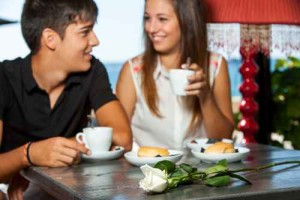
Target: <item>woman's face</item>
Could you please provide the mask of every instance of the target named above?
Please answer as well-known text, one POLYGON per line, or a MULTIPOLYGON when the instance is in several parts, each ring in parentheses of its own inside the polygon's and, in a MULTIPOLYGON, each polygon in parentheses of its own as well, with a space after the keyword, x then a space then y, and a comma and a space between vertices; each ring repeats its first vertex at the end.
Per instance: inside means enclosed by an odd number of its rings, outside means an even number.
POLYGON ((155 50, 159 53, 166 54, 176 53, 179 52, 180 41, 181 33, 178 20, 171 2, 171 0, 147 0, 145 9, 144 18, 145 18, 144 27, 145 31, 152 42, 155 50))

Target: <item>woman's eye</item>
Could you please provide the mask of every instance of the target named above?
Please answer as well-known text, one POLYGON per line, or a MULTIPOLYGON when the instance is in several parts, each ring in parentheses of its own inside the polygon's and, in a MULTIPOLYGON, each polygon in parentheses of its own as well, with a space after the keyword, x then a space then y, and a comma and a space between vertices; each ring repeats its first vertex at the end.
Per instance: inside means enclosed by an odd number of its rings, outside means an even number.
POLYGON ((158 19, 161 21, 167 21, 169 19, 165 18, 162 18, 162 17, 158 19))
POLYGON ((147 21, 151 18, 149 16, 144 16, 144 21, 147 21))

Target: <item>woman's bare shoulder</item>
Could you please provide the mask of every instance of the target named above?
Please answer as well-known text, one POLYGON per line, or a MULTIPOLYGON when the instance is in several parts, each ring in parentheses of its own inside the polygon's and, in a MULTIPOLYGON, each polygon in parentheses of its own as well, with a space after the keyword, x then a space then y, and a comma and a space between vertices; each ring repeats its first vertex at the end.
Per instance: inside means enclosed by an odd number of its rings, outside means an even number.
POLYGON ((210 66, 212 66, 216 68, 219 68, 220 66, 227 65, 227 63, 226 59, 222 54, 215 52, 209 52, 209 62, 210 66))
POLYGON ((139 55, 138 55, 126 61, 123 65, 123 70, 130 70, 131 67, 134 73, 138 73, 141 69, 143 65, 143 55, 141 54, 139 55))
POLYGON ((223 55, 222 57, 222 54, 215 52, 210 51, 209 54, 209 58, 212 59, 222 59, 220 58, 225 59, 223 55))

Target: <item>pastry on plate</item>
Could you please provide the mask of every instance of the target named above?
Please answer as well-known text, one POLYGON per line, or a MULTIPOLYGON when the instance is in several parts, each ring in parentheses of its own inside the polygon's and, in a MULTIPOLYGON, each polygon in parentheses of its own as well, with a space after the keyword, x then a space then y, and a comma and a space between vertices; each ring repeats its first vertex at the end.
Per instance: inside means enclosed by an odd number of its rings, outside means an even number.
POLYGON ((235 151, 234 147, 232 143, 220 142, 216 142, 216 143, 209 146, 205 149, 204 153, 209 153, 207 154, 212 153, 234 153, 235 151))
POLYGON ((143 146, 139 148, 138 153, 138 157, 164 157, 169 156, 169 152, 168 149, 159 147, 143 146))

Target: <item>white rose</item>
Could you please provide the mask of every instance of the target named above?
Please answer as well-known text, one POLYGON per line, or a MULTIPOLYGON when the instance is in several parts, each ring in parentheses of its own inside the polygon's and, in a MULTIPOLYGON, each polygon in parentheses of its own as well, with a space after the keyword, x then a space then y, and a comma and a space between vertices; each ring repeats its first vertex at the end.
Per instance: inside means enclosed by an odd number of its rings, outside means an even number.
POLYGON ((144 165, 140 167, 140 168, 145 177, 146 178, 142 179, 139 183, 140 187, 141 188, 147 192, 154 192, 158 193, 162 192, 167 188, 168 184, 167 178, 168 178, 166 173, 161 170, 157 168, 154 168, 148 165, 144 165))

